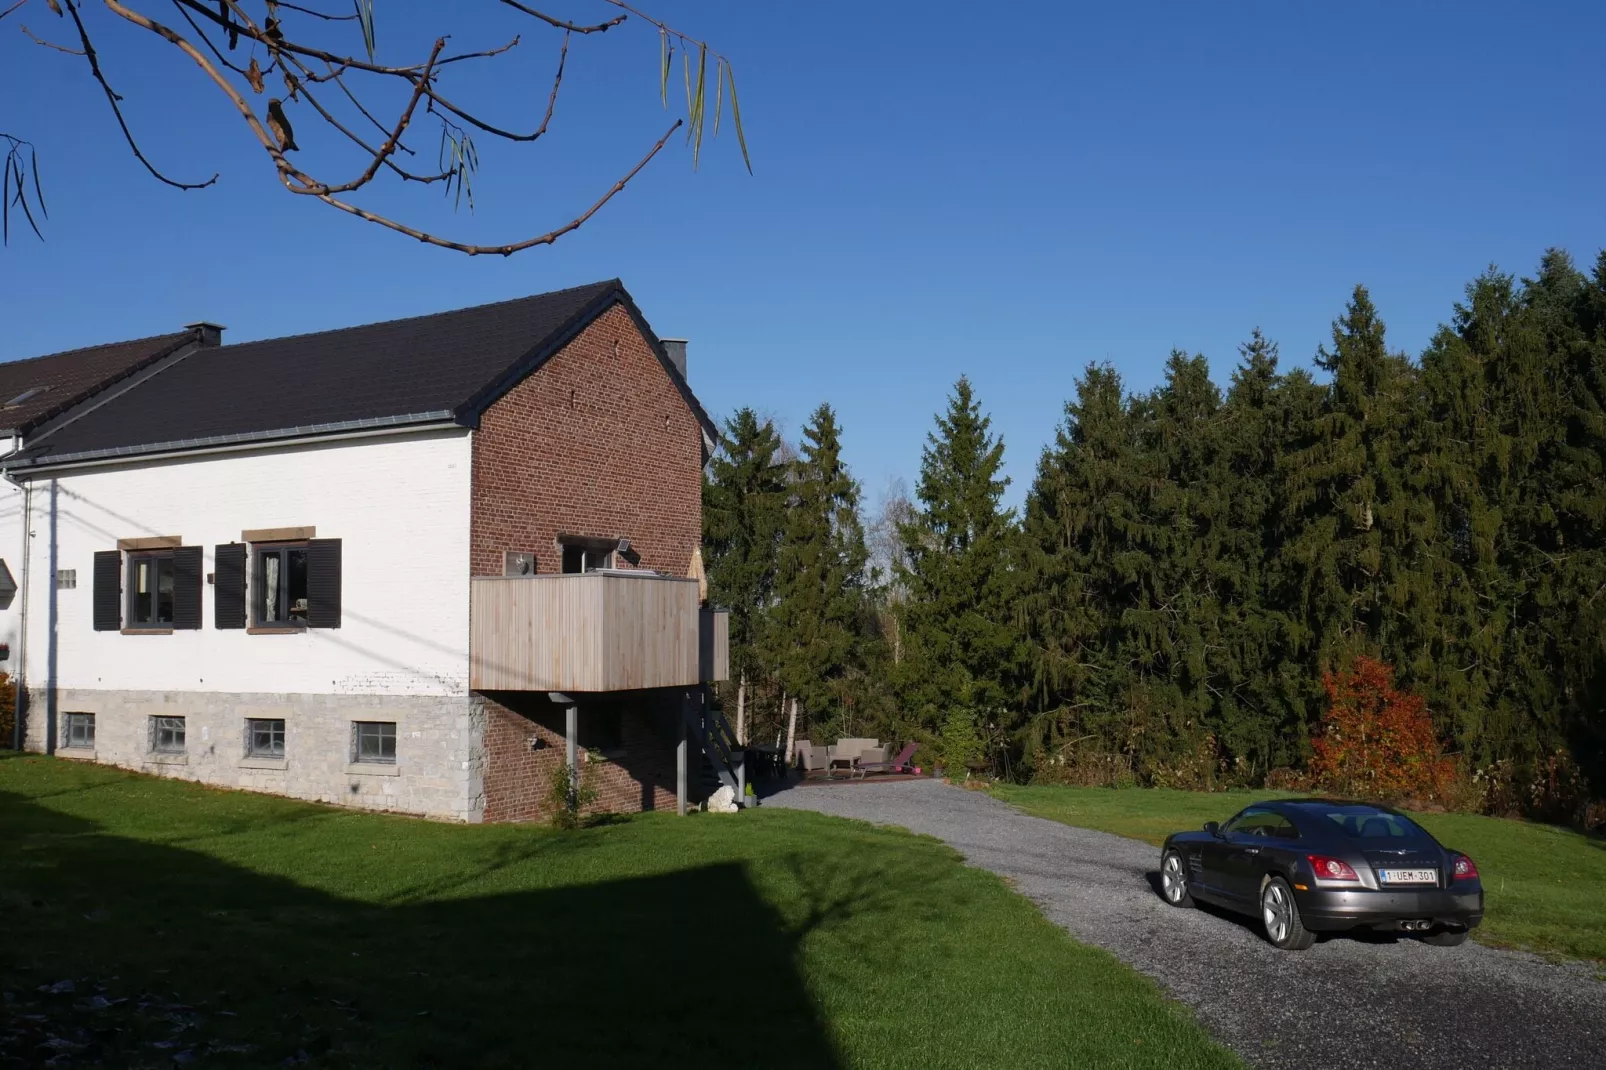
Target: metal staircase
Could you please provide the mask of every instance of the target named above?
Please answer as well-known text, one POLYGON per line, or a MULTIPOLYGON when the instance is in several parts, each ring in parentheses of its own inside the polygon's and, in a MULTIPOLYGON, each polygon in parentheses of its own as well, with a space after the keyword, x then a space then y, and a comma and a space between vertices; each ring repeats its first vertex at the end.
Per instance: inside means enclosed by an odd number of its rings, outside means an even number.
POLYGON ((721 786, 731 788, 738 806, 746 806, 744 795, 746 780, 744 754, 722 712, 712 704, 707 688, 697 690, 683 708, 689 737, 700 755, 697 780, 705 799, 721 786))

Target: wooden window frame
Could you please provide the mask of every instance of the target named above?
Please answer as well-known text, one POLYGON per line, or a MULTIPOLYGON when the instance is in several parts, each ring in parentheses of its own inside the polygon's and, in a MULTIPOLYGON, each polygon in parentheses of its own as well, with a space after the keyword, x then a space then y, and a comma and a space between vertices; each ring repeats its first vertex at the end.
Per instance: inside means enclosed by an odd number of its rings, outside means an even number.
POLYGON ((306 631, 309 626, 306 619, 298 621, 289 618, 288 596, 288 551, 299 549, 305 553, 308 548, 308 540, 298 540, 249 543, 247 582, 247 631, 251 634, 296 634, 306 631), (274 621, 262 621, 261 616, 266 585, 264 559, 269 554, 280 554, 282 587, 279 596, 281 619, 274 621))
POLYGON ((175 612, 177 599, 175 548, 125 551, 123 565, 125 589, 123 593, 124 625, 121 630, 125 634, 172 634, 175 622, 171 619, 165 622, 155 619, 159 614, 160 563, 166 561, 173 586, 172 594, 175 612), (138 566, 147 561, 152 563, 152 620, 143 623, 137 619, 136 602, 138 595, 136 578, 138 566))

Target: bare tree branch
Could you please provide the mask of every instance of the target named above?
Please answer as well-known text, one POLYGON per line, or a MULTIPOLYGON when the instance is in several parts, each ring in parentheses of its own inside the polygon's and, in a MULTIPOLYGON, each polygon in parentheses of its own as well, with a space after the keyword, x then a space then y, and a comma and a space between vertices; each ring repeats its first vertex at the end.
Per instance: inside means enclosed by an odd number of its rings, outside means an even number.
MULTIPOLYGON (((438 36, 424 61, 397 66, 376 60, 371 2, 358 0, 357 14, 335 14, 301 3, 267 0, 265 21, 258 22, 243 0, 170 0, 191 32, 188 36, 142 12, 143 0, 103 0, 106 9, 127 23, 162 38, 189 57, 232 104, 267 155, 286 191, 318 199, 341 211, 425 243, 473 255, 504 255, 551 242, 583 225, 626 187, 684 125, 695 165, 706 116, 707 66, 712 53, 716 137, 727 84, 739 137, 741 124, 728 60, 701 42, 619 0, 600 0, 621 10, 613 19, 585 25, 557 18, 518 0, 501 0, 501 4, 563 32, 550 91, 538 125, 527 133, 495 124, 440 92, 445 69, 458 63, 504 55, 522 42, 519 34, 502 46, 445 54, 449 35, 438 36), (564 225, 539 236, 505 244, 471 244, 442 238, 347 201, 346 196, 369 186, 382 171, 425 185, 445 183, 446 194, 475 205, 471 183, 481 160, 471 134, 474 130, 515 144, 536 141, 549 130, 563 86, 573 36, 601 34, 635 17, 659 30, 666 73, 674 50, 680 48, 686 68, 687 110, 643 156, 590 207, 564 225), (297 148, 290 107, 302 101, 346 143, 365 154, 356 177, 335 185, 317 176, 307 162, 319 153, 298 152, 293 163, 288 153, 297 148), (404 140, 417 123, 420 108, 442 123, 438 172, 418 174, 397 164, 397 154, 418 155, 404 140), (355 22, 362 33, 364 59, 301 37, 301 17, 332 27, 355 22), (376 143, 365 139, 317 90, 332 81, 353 110, 383 135, 376 143), (285 99, 271 98, 265 120, 250 99, 265 92, 265 76, 277 72, 285 84, 285 99), (392 120, 382 119, 390 107, 372 107, 370 90, 407 89, 392 120), (242 38, 250 44, 237 63, 231 56, 242 38)), ((159 181, 179 189, 203 188, 217 181, 217 174, 204 183, 181 183, 159 172, 139 147, 120 107, 124 98, 110 86, 83 10, 87 0, 49 0, 52 11, 70 14, 83 51, 38 38, 25 26, 22 31, 38 45, 84 57, 113 110, 130 151, 159 181)), ((9 187, 21 184, 32 147, 13 138, 5 162, 6 213, 16 206, 33 222, 29 201, 13 198, 9 187)), ((23 7, 28 0, 16 0, 0 10, 0 20, 23 7)), ((301 130, 301 146, 313 145, 301 130)))
POLYGON ((185 183, 169 178, 157 169, 142 152, 133 136, 121 111, 119 103, 123 98, 111 88, 100 68, 96 51, 80 17, 75 0, 62 0, 78 31, 83 48, 83 53, 89 64, 93 75, 104 91, 128 145, 135 156, 155 178, 166 184, 182 190, 200 189, 211 185, 217 181, 217 172, 208 180, 198 183, 185 183))
POLYGON ((84 56, 85 52, 74 49, 39 38, 24 24, 19 24, 20 31, 32 40, 35 44, 67 54, 78 56, 84 56))
POLYGON ((672 134, 683 125, 684 121, 677 119, 641 160, 585 212, 563 226, 538 237, 499 246, 470 245, 447 240, 407 226, 326 196, 318 198, 329 204, 365 220, 407 235, 425 243, 471 255, 509 255, 535 246, 549 244, 582 225, 624 188, 635 176, 664 146, 672 134))
POLYGON ((502 3, 547 23, 552 26, 573 33, 589 34, 603 32, 626 21, 627 16, 618 16, 603 23, 589 26, 582 26, 550 16, 514 0, 501 0, 502 3))

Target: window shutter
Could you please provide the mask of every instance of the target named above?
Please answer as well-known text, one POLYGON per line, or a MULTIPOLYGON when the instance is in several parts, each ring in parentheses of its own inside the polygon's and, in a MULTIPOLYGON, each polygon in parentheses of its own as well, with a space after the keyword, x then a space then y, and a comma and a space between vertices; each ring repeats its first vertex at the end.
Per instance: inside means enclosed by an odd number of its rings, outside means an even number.
POLYGON ((239 542, 215 546, 214 605, 214 624, 217 629, 241 629, 246 627, 246 581, 247 547, 239 542))
POLYGON ((120 630, 122 623, 122 590, 121 586, 122 552, 117 550, 95 552, 94 558, 93 625, 96 631, 120 630))
POLYGON ((341 624, 342 549, 340 539, 313 539, 307 543, 308 590, 307 626, 317 628, 338 628, 341 624))
POLYGON ((173 606, 173 626, 175 630, 202 628, 203 549, 197 546, 175 548, 173 558, 174 601, 173 606))

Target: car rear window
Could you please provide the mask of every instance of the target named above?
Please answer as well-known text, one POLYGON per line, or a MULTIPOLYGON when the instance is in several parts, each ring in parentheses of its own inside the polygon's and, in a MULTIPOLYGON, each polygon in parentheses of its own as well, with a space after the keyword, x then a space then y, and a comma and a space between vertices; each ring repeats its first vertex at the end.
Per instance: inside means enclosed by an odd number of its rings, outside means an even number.
POLYGON ((1425 835, 1422 829, 1408 819, 1400 815, 1363 807, 1331 807, 1321 811, 1324 817, 1333 822, 1349 837, 1366 840, 1412 838, 1425 835))

